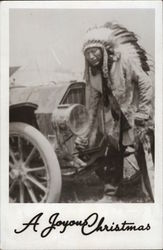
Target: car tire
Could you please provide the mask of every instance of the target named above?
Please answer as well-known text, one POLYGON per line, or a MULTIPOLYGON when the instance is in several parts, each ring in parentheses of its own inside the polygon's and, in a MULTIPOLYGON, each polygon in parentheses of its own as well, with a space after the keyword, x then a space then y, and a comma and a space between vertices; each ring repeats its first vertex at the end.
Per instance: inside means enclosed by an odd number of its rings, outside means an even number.
POLYGON ((61 191, 61 172, 58 160, 56 155, 50 143, 43 134, 35 128, 28 124, 20 122, 10 122, 10 130, 9 134, 10 138, 10 162, 9 193, 11 191, 10 198, 10 202, 19 202, 26 203, 41 202, 39 203, 45 202, 46 203, 59 202, 61 191))

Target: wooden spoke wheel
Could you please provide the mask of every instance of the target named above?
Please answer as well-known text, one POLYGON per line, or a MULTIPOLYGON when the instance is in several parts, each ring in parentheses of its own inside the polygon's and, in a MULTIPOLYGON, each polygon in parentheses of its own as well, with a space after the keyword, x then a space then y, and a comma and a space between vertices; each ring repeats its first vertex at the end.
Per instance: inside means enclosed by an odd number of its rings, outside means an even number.
POLYGON ((9 138, 10 142, 9 161, 9 194, 10 202, 19 203, 33 203, 54 202, 58 202, 60 197, 61 187, 61 173, 59 164, 55 153, 51 145, 44 135, 40 133, 37 129, 28 124, 18 122, 14 122, 10 124, 10 131, 9 138))

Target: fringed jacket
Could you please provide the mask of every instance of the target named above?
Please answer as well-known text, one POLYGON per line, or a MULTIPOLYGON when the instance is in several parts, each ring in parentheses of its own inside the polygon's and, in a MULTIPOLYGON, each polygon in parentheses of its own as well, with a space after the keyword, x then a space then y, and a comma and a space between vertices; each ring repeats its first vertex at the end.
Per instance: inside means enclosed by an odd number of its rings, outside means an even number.
MULTIPOLYGON (((118 60, 114 61, 110 70, 108 79, 105 82, 100 71, 95 73, 94 76, 89 68, 89 81, 87 86, 90 88, 89 106, 90 120, 90 127, 89 131, 90 135, 90 144, 94 143, 97 131, 96 122, 98 111, 104 107, 105 120, 105 124, 106 132, 114 137, 118 142, 119 138, 120 129, 125 130, 126 124, 122 124, 121 129, 119 122, 115 118, 113 114, 111 117, 109 111, 113 111, 112 114, 116 113, 117 105, 114 105, 114 103, 109 103, 109 98, 108 94, 104 85, 107 84, 107 86, 111 91, 130 127, 133 128, 135 119, 141 119, 148 120, 152 114, 153 91, 152 82, 150 77, 147 72, 143 71, 141 64, 138 64, 134 59, 134 57, 125 57, 125 55, 120 55, 118 60)), ((128 126, 128 132, 124 132, 123 143, 125 145, 132 144, 132 141, 134 141, 134 136, 128 126)))
MULTIPOLYGON (((109 22, 103 26, 95 27, 88 30, 84 39, 83 51, 91 47, 100 47, 103 53, 103 62, 99 72, 92 72, 92 71, 87 61, 85 61, 85 77, 88 88, 90 88, 89 106, 90 114, 90 128, 88 132, 92 134, 94 138, 96 134, 95 123, 96 125, 97 112, 99 107, 105 106, 105 100, 101 106, 103 97, 106 97, 103 99, 110 99, 110 104, 107 109, 112 111, 112 120, 116 120, 115 117, 116 110, 120 108, 123 114, 127 120, 131 128, 134 126, 135 118, 148 120, 152 112, 153 92, 152 82, 150 76, 150 67, 148 58, 147 58, 145 50, 138 44, 136 35, 118 24, 109 22), (109 89, 113 98, 109 97, 109 92, 105 89, 109 89), (112 99, 116 100, 112 102, 112 99)), ((114 122, 112 127, 118 127, 117 122, 114 122)), ((124 136, 123 144, 131 143, 126 141, 124 136)), ((107 114, 105 114, 105 119, 107 122, 107 114)), ((111 126, 105 125, 106 129, 111 126)), ((125 131, 123 127, 123 123, 121 130, 125 131)), ((131 132, 129 128, 127 132, 131 132)))

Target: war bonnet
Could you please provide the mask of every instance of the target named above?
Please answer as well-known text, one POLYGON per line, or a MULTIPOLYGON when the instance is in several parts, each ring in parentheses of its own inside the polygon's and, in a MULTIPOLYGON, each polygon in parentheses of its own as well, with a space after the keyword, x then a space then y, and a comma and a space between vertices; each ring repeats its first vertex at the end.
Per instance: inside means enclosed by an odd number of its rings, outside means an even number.
MULTIPOLYGON (((145 50, 137 43, 138 40, 134 32, 130 32, 125 28, 116 23, 109 22, 102 26, 97 26, 90 29, 86 32, 83 43, 83 53, 85 53, 86 49, 90 48, 95 47, 101 48, 103 52, 103 62, 102 67, 103 77, 106 78, 108 77, 108 57, 109 53, 113 53, 113 60, 116 61, 122 56, 124 60, 121 61, 125 62, 130 58, 132 59, 137 66, 137 67, 141 67, 147 73, 150 69, 147 61, 148 61, 145 50)), ((85 61, 85 78, 87 82, 87 80, 89 76, 89 66, 87 61, 85 61)))
MULTIPOLYGON (((108 78, 108 64, 107 66, 108 60, 108 55, 107 51, 110 47, 111 48, 109 41, 111 37, 111 32, 108 28, 102 27, 94 27, 96 28, 89 29, 86 34, 84 38, 83 45, 83 54, 89 48, 96 47, 101 49, 103 53, 103 61, 102 66, 103 76, 104 78, 108 78)), ((85 59, 85 77, 86 81, 88 79, 88 75, 89 67, 88 63, 85 59)))

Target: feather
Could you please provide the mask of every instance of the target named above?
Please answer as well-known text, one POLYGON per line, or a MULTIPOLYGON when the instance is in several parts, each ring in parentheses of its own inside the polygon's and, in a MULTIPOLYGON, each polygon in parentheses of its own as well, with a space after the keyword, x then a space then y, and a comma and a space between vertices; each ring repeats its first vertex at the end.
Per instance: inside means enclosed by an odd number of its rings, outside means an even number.
MULTIPOLYGON (((132 64, 134 68, 138 70, 142 69, 144 72, 148 73, 151 69, 146 51, 139 45, 137 35, 133 32, 130 31, 126 28, 116 23, 112 22, 108 22, 101 26, 90 28, 87 32, 84 40, 83 47, 83 52, 87 48, 91 46, 95 46, 100 47, 108 54, 108 58, 105 54, 104 59, 108 59, 107 68, 104 62, 103 65, 103 70, 105 76, 107 76, 110 69, 115 60, 118 64, 119 59, 116 60, 116 57, 119 53, 119 57, 121 62, 121 67, 119 67, 119 72, 116 72, 116 74, 119 74, 119 79, 123 84, 123 72, 127 72, 132 64), (127 63, 130 61, 130 64, 127 63)), ((85 72, 85 77, 88 78, 88 65, 86 65, 87 70, 85 72)))
MULTIPOLYGON (((150 71, 150 68, 148 64, 148 59, 146 53, 146 52, 138 43, 138 39, 135 33, 130 31, 126 28, 116 23, 106 22, 103 27, 105 27, 112 30, 113 31, 112 35, 113 37, 112 42, 114 45, 114 47, 123 49, 122 47, 124 46, 121 46, 127 44, 131 45, 132 48, 134 47, 136 53, 135 55, 136 58, 136 54, 139 59, 141 63, 142 69, 146 72, 150 71)), ((130 56, 129 53, 130 48, 130 45, 128 48, 129 50, 127 50, 126 51, 127 55, 130 56)), ((132 51, 132 55, 133 57, 133 53, 132 51)))

